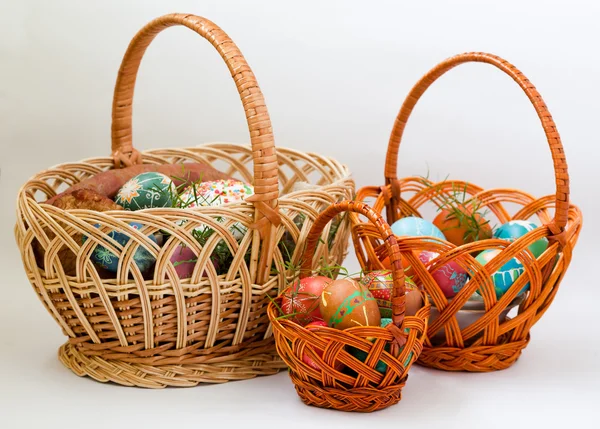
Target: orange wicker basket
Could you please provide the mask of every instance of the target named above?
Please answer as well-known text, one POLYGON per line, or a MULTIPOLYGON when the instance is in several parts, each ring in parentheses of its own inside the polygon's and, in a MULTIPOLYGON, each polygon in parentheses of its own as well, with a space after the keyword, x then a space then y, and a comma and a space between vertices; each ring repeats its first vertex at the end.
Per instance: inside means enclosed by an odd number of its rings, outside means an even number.
MULTIPOLYGON (((406 98, 397 117, 390 137, 385 166, 385 186, 364 187, 357 192, 357 201, 367 201, 377 213, 385 212, 390 225, 402 217, 417 216, 429 205, 441 207, 439 195, 449 195, 456 186, 465 191, 471 201, 477 201, 502 223, 512 220, 537 220, 543 225, 512 242, 491 238, 456 246, 446 241, 433 238, 413 237, 398 240, 404 263, 410 265, 415 281, 424 287, 432 303, 432 311, 423 352, 418 362, 426 366, 445 370, 478 372, 505 369, 516 361, 530 339, 529 331, 549 307, 568 266, 582 225, 581 211, 569 202, 569 179, 565 157, 558 132, 551 116, 539 93, 526 77, 510 63, 494 55, 483 53, 466 53, 448 59, 430 70, 412 89, 406 98), (480 62, 492 65, 510 76, 525 92, 540 118, 551 152, 555 170, 556 194, 537 198, 516 189, 497 189, 485 190, 471 183, 447 180, 437 183, 418 177, 397 178, 396 171, 399 147, 408 118, 419 99, 431 84, 449 70, 462 63, 480 62), (469 274, 470 279, 455 297, 448 300, 431 274, 453 261, 469 274), (491 275, 514 257, 524 266, 524 272, 501 297, 497 300, 491 275), (528 248, 531 244, 547 236, 549 247, 537 260, 528 248), (465 318, 473 316, 465 305, 480 290, 480 314, 465 323, 465 318), (478 263, 473 255, 486 249, 496 249, 500 252, 484 266, 478 263), (440 255, 426 264, 419 259, 418 253, 425 250, 434 252, 440 255), (509 213, 505 203, 517 204, 519 208, 514 214, 509 213), (525 295, 519 293, 527 283, 531 286, 525 295), (516 316, 506 317, 508 311, 516 307, 516 316)), ((366 270, 383 269, 387 251, 378 240, 373 240, 373 227, 357 214, 351 214, 353 238, 361 266, 366 270)))
MULTIPOLYGON (((170 14, 148 23, 133 39, 123 58, 115 89, 112 122, 112 156, 59 165, 36 175, 23 186, 18 195, 15 234, 28 278, 42 303, 69 339, 59 350, 60 361, 78 375, 125 385, 155 388, 170 386, 192 386, 203 382, 217 383, 276 373, 285 366, 277 354, 267 315, 267 305, 292 274, 286 268, 286 262, 298 263, 311 225, 319 213, 334 202, 351 198, 354 188, 348 169, 336 160, 311 153, 275 147, 269 114, 254 74, 234 42, 214 23, 194 15, 170 14), (242 100, 252 145, 213 143, 192 147, 139 152, 132 147, 132 102, 137 73, 146 48, 161 31, 172 26, 186 26, 210 42, 225 62, 242 100), (185 162, 201 162, 215 166, 231 177, 254 184, 254 195, 241 202, 190 209, 167 208, 127 211, 64 210, 42 202, 66 188, 104 171, 132 164, 177 164, 185 162), (178 246, 190 247, 198 258, 191 278, 178 278, 172 258, 178 246), (98 245, 106 246, 120 261, 117 273, 102 274, 89 258, 98 245), (233 257, 223 272, 217 272, 210 259, 218 244, 225 244, 233 257), (154 269, 145 276, 133 261, 137 251, 145 249, 155 260, 154 269), (195 228, 211 228, 215 233, 201 246, 193 235, 195 228), (75 259, 76 270, 70 273, 59 256, 65 251, 75 259), (110 231, 122 232, 131 239, 124 244, 112 240, 110 231), (280 245, 283 239, 294 248, 286 261, 280 245), (248 231, 241 239, 236 237, 232 225, 242 225, 248 231), (162 247, 149 237, 155 233, 167 237, 162 247), (42 258, 36 258, 36 245, 42 248, 42 258), (130 222, 141 224, 140 228, 131 227, 130 222)), ((321 248, 321 258, 335 265, 344 261, 350 232, 347 217, 333 230, 323 231, 328 245, 321 248)))
POLYGON ((309 330, 294 322, 281 317, 274 302, 269 305, 268 314, 272 323, 278 352, 289 368, 290 376, 302 401, 309 405, 346 411, 371 412, 386 408, 400 401, 401 393, 408 376, 408 371, 421 352, 430 308, 425 295, 423 305, 414 316, 405 316, 405 279, 400 258, 400 253, 395 237, 384 220, 365 204, 353 201, 344 201, 331 206, 319 215, 310 232, 306 244, 305 258, 301 270, 301 278, 310 276, 315 261, 314 257, 323 228, 337 215, 344 212, 359 213, 367 218, 373 225, 372 237, 383 241, 392 264, 393 285, 392 300, 392 322, 386 328, 376 327, 358 327, 341 330, 325 327, 314 330, 309 330), (346 347, 352 347, 362 350, 366 356, 361 362, 349 353, 346 347), (306 364, 303 358, 308 354, 317 364, 318 370, 306 364), (388 367, 380 373, 376 368, 381 361, 388 367), (349 371, 340 369, 339 364, 344 365, 349 371))

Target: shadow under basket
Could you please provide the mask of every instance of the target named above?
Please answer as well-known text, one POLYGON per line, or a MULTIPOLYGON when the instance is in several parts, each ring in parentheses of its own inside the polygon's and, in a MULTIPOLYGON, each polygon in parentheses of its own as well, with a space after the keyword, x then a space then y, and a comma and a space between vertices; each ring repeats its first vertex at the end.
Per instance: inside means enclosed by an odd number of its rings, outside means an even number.
MULTIPOLYGON (((364 204, 350 201, 333 204, 320 215, 313 226, 307 240, 306 255, 311 255, 324 244, 318 244, 322 230, 334 216, 345 211, 363 213, 372 223, 391 254, 393 283, 392 302, 392 321, 384 327, 374 326, 354 327, 342 330, 328 327, 313 327, 309 329, 281 316, 279 303, 286 292, 281 294, 275 302, 269 305, 268 314, 272 324, 278 352, 289 368, 289 375, 301 400, 308 405, 345 411, 372 412, 386 408, 399 402, 411 367, 421 353, 430 309, 427 297, 423 293, 423 305, 414 316, 405 316, 405 280, 395 237, 383 219, 364 204)), ((305 258, 300 277, 308 277, 312 271, 315 259, 305 258)))
MULTIPOLYGON (((457 245, 435 237, 410 236, 398 238, 399 246, 405 266, 409 266, 414 280, 430 297, 435 320, 430 320, 419 364, 443 370, 480 372, 507 369, 518 359, 530 338, 529 331, 550 306, 567 269, 582 226, 582 212, 569 202, 569 176, 561 140, 552 118, 540 95, 528 79, 510 63, 494 55, 483 53, 466 53, 450 58, 434 67, 414 86, 405 100, 396 119, 389 142, 385 167, 385 185, 360 188, 356 200, 368 203, 376 213, 384 213, 389 224, 410 216, 421 217, 426 213, 442 209, 458 189, 465 195, 464 207, 476 206, 488 212, 499 225, 514 220, 528 220, 540 225, 513 241, 489 238, 457 245), (525 192, 513 189, 483 189, 473 183, 457 180, 447 180, 435 183, 424 177, 397 178, 396 171, 400 144, 407 121, 417 102, 433 82, 455 66, 471 62, 490 64, 509 75, 527 95, 541 120, 553 159, 556 194, 536 198, 525 192), (468 275, 468 280, 450 301, 432 275, 454 262, 468 275), (496 295, 493 275, 514 258, 522 265, 522 272, 504 293, 496 295), (475 293, 481 294, 481 313, 469 319, 465 312, 475 293), (529 247, 539 240, 548 240, 548 246, 542 254, 534 256, 529 247), (496 255, 483 266, 474 258, 484 250, 493 250, 496 255), (438 255, 426 262, 419 257, 424 250, 438 255), (515 316, 507 317, 508 311, 514 308, 515 316)), ((386 269, 388 255, 371 224, 353 212, 351 216, 353 242, 361 268, 368 271, 386 269)))
MULTIPOLYGON (((329 205, 352 197, 355 186, 346 167, 333 159, 288 149, 275 149, 269 114, 256 79, 238 48, 221 29, 208 20, 191 15, 175 14, 161 17, 148 24, 133 39, 122 62, 115 89, 112 117, 112 156, 59 165, 34 176, 19 190, 15 234, 29 281, 43 304, 69 339, 59 352, 61 362, 79 376, 87 375, 98 381, 153 388, 223 382, 276 373, 286 367, 277 355, 266 307, 274 299, 292 274, 286 264, 298 264, 309 231, 318 214, 329 205), (160 31, 175 25, 188 27, 209 41, 224 59, 242 100, 252 145, 213 143, 195 147, 139 152, 132 147, 132 100, 137 72, 146 48, 160 31), (81 181, 102 172, 136 164, 160 165, 186 163, 207 163, 232 178, 253 184, 254 194, 243 201, 216 206, 189 208, 156 208, 136 211, 116 210, 101 212, 86 210, 64 210, 43 202, 81 181), (172 259, 177 249, 188 248, 197 259, 190 277, 180 278, 172 259), (104 271, 90 259, 99 245, 119 260, 115 272, 104 271), (231 261, 218 271, 211 257, 220 244, 228 249, 231 261), (142 272, 135 260, 138 251, 145 251, 153 260, 151 269, 142 272), (194 230, 210 228, 214 233, 202 245, 195 239, 194 230), (125 234, 128 239, 124 244, 113 239, 110 232, 125 234), (69 267, 62 255, 70 256, 69 267), (242 226, 246 234, 235 234, 242 226)), ((323 232, 324 245, 316 256, 333 265, 344 261, 350 232, 347 217, 323 232)))

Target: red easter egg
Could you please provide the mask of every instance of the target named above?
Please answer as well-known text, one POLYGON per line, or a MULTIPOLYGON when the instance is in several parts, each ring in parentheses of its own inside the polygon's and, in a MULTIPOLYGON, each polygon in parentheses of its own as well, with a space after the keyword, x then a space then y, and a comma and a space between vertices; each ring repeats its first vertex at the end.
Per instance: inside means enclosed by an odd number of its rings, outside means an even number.
MULTIPOLYGON (((321 369, 317 363, 307 354, 303 354, 303 362, 311 367, 316 370, 320 370, 321 369)), ((318 320, 310 323, 306 325, 306 328, 310 330, 314 330, 320 327, 327 327, 327 324, 323 320, 318 320)), ((341 371, 344 367, 342 363, 336 360, 334 367, 337 371, 341 371)), ((321 358, 323 357, 323 353, 321 350, 313 348, 314 352, 321 358)))
POLYGON ((295 282, 293 286, 283 295, 281 303, 281 308, 284 314, 288 315, 293 314, 292 320, 302 325, 318 320, 322 320, 321 313, 319 307, 319 300, 324 289, 328 284, 332 282, 332 279, 322 276, 315 276, 301 279, 300 281, 295 282))
MULTIPOLYGON (((455 296, 465 284, 468 279, 466 271, 454 261, 451 261, 446 264, 432 273, 433 278, 447 298, 451 298, 455 296)), ((419 254, 419 259, 425 264, 438 257, 438 253, 428 251, 424 251, 419 254)))

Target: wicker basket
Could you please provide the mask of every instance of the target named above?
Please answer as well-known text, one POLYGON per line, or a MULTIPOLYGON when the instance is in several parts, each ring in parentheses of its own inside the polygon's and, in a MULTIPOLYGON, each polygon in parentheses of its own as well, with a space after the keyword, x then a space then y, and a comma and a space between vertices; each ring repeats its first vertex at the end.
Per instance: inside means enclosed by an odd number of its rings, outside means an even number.
MULTIPOLYGON (((402 257, 411 267, 417 282, 424 286, 432 302, 432 314, 423 351, 418 363, 435 368, 454 371, 487 371, 505 369, 517 360, 530 338, 529 331, 551 304, 570 261, 582 224, 581 210, 569 203, 569 181, 565 157, 559 135, 551 116, 538 92, 525 76, 513 66, 497 56, 483 53, 467 53, 445 60, 430 71, 412 88, 397 116, 389 143, 385 168, 385 185, 380 187, 366 187, 358 190, 357 201, 367 201, 377 213, 385 212, 389 224, 405 216, 421 216, 419 210, 425 210, 428 204, 440 206, 437 192, 448 195, 457 185, 495 216, 501 224, 513 219, 536 220, 543 225, 511 243, 496 239, 487 239, 459 246, 434 238, 413 237, 399 240, 402 257), (407 120, 420 97, 435 80, 454 67, 467 62, 481 62, 491 64, 507 74, 522 88, 535 108, 545 132, 553 158, 556 183, 556 194, 538 198, 515 189, 499 189, 485 190, 471 183, 452 181, 444 181, 436 184, 418 177, 397 178, 396 171, 399 146, 407 120), (471 278, 461 291, 449 302, 430 274, 453 260, 469 273, 471 278), (524 265, 525 271, 502 297, 497 300, 491 275, 514 256, 524 265), (481 316, 465 324, 474 314, 462 309, 477 290, 482 290, 483 299, 481 316), (485 249, 498 249, 502 252, 483 267, 471 256, 485 249), (545 253, 536 259, 527 248, 542 237, 547 237, 550 243, 545 253), (416 255, 423 250, 435 251, 440 256, 425 265, 416 255), (511 318, 506 317, 507 310, 518 302, 517 315, 511 318), (511 215, 505 206, 506 202, 516 204, 519 209, 511 215), (530 288, 524 299, 518 300, 520 291, 529 282, 530 288)), ((357 215, 351 215, 352 232, 361 266, 367 269, 381 269, 386 256, 385 248, 370 236, 374 228, 357 215)))
MULTIPOLYGON (((395 237, 384 220, 364 203, 345 201, 333 205, 322 213, 314 224, 307 240, 306 255, 319 255, 315 252, 323 229, 333 217, 342 212, 361 213, 372 223, 372 237, 382 240, 390 256, 394 286, 392 296, 393 322, 386 327, 359 327, 340 330, 324 327, 314 330, 309 330, 290 320, 280 317, 277 306, 270 303, 268 313, 273 326, 278 352, 289 367, 290 376, 302 401, 309 405, 346 411, 372 412, 388 407, 400 401, 401 393, 408 376, 408 371, 421 352, 430 311, 430 306, 425 295, 423 307, 413 316, 405 316, 405 278, 400 259, 400 253, 395 237), (362 350, 366 355, 363 361, 358 360, 347 351, 346 346, 362 350), (304 362, 303 358, 307 352, 318 366, 318 370, 304 362), (380 372, 375 368, 383 361, 387 366, 384 372, 380 372), (336 367, 339 363, 345 365, 346 371, 336 367), (315 353, 315 349, 322 352, 322 358, 315 353), (387 343, 390 349, 385 349, 387 343)), ((309 276, 317 259, 305 258, 300 278, 309 276)))
MULTIPOLYGON (((60 165, 37 174, 23 186, 18 195, 16 237, 28 277, 40 299, 69 339, 59 350, 59 360, 79 376, 87 375, 99 381, 112 381, 123 385, 156 388, 168 386, 191 386, 204 382, 223 382, 274 373, 285 367, 277 355, 267 314, 269 296, 275 297, 288 275, 279 243, 283 236, 296 244, 292 262, 299 260, 308 232, 319 212, 337 201, 351 197, 355 189, 347 168, 333 159, 287 149, 275 150, 269 114, 254 75, 237 47, 221 29, 208 20, 190 15, 172 14, 156 19, 143 28, 132 41, 124 57, 117 80, 113 105, 112 142, 113 156, 60 165), (139 153, 132 146, 132 100, 136 75, 145 50, 156 35, 166 28, 177 25, 188 27, 209 41, 225 61, 236 85, 245 111, 252 145, 208 144, 192 148, 155 150, 139 153), (138 163, 157 164, 185 162, 209 162, 232 177, 253 183, 256 194, 244 202, 214 207, 97 212, 86 210, 65 211, 38 201, 44 201, 63 189, 105 170, 138 163), (170 260, 178 244, 191 247, 199 257, 192 279, 179 279, 170 260), (122 260, 118 272, 110 277, 100 274, 89 258, 98 244, 104 245, 122 260), (210 256, 218 242, 225 241, 235 258, 226 273, 218 276, 210 261, 210 256), (132 260, 137 248, 144 248, 157 259, 151 278, 144 278, 132 260), (58 255, 61 249, 70 249, 76 256, 77 269, 75 275, 66 275, 58 255), (202 248, 192 236, 191 231, 199 226, 215 229, 215 235, 202 248), (107 236, 110 231, 125 232, 131 238, 124 247, 107 236), (229 227, 236 223, 246 226, 250 231, 240 240, 234 237, 229 227), (44 262, 41 267, 35 261, 33 243, 39 243, 44 250, 44 262), (161 248, 147 236, 159 231, 169 237, 161 248), (138 230, 129 226, 132 220, 144 226, 138 230)), ((347 218, 338 223, 336 234, 322 233, 329 244, 321 249, 321 258, 339 264, 345 257, 350 232, 347 218)))

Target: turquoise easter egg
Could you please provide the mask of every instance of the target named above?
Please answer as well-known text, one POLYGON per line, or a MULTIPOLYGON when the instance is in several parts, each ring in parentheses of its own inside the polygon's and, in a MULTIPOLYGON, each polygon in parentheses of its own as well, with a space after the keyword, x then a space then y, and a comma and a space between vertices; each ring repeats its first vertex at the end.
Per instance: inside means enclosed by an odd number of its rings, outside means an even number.
POLYGON ((156 172, 146 172, 138 175, 131 179, 122 186, 115 198, 115 202, 126 209, 131 211, 149 208, 155 208, 172 207, 174 198, 177 194, 176 188, 172 180, 164 174, 156 172))
POLYGON ((417 217, 405 217, 393 223, 391 227, 393 233, 398 236, 432 236, 441 239, 445 241, 446 239, 441 230, 432 223, 424 219, 417 217))
MULTIPOLYGON (((349 347, 349 351, 351 355, 358 359, 359 361, 364 362, 367 358, 368 354, 361 350, 353 347, 349 347)), ((383 374, 387 371, 387 364, 381 360, 376 364, 375 370, 383 374)), ((392 318, 382 318, 380 324, 381 327, 383 328, 392 323, 392 318)), ((404 364, 405 369, 411 361, 414 352, 410 352, 404 364)), ((389 354, 390 348, 389 343, 384 348, 389 354)), ((409 333, 409 329, 405 328, 404 332, 407 334, 409 333)), ((403 346, 400 350, 400 352, 403 350, 403 346)))
MULTIPOLYGON (((494 238, 504 239, 512 242, 538 227, 536 224, 532 222, 521 220, 513 220, 502 225, 494 232, 494 238)), ((537 259, 548 247, 548 239, 544 237, 531 244, 528 248, 537 259)))
MULTIPOLYGON (((498 299, 504 295, 522 273, 525 271, 523 266, 516 258, 512 258, 491 276, 495 287, 496 296, 498 299)), ((497 249, 489 249, 483 251, 475 258, 481 265, 485 265, 501 252, 497 249)), ((519 293, 522 293, 530 288, 528 282, 519 293)), ((477 293, 481 295, 481 291, 477 289, 477 293)))
MULTIPOLYGON (((103 268, 111 272, 118 272, 119 257, 101 245, 97 245, 91 256, 92 261, 103 268)), ((155 264, 155 258, 144 248, 140 246, 136 251, 133 258, 134 262, 142 273, 147 271, 155 264)), ((123 246, 126 245, 130 238, 127 234, 115 231, 111 231, 107 235, 123 246)), ((135 229, 142 229, 142 224, 134 222, 128 224, 135 229)), ((147 236, 156 243, 156 239, 153 234, 147 236)), ((83 236, 83 242, 87 241, 87 237, 83 236)), ((99 227, 99 225, 94 226, 99 227)))

